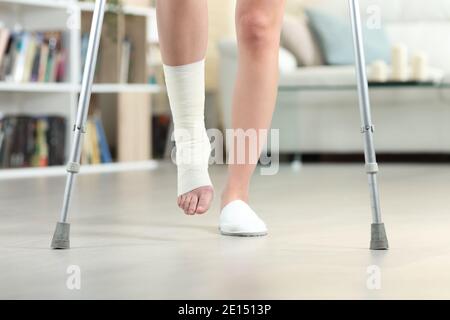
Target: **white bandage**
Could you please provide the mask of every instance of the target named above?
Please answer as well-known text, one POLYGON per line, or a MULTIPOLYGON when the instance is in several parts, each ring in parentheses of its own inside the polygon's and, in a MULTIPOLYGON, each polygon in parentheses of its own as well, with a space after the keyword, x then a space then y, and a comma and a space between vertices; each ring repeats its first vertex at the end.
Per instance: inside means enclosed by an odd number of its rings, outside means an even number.
POLYGON ((212 185, 208 172, 208 163, 211 150, 210 142, 206 132, 204 120, 205 88, 205 67, 204 60, 190 64, 178 66, 170 66, 164 65, 165 81, 174 123, 174 134, 176 146, 176 161, 178 169, 178 195, 181 195, 199 187, 212 185))

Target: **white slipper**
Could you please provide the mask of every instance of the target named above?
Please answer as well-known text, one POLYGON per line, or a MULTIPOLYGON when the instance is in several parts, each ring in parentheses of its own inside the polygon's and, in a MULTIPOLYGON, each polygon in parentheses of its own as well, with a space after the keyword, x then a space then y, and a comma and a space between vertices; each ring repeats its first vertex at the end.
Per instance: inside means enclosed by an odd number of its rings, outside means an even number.
POLYGON ((250 207, 248 204, 241 200, 234 200, 225 206, 221 211, 219 227, 221 234, 232 236, 265 236, 268 232, 265 224, 250 207))

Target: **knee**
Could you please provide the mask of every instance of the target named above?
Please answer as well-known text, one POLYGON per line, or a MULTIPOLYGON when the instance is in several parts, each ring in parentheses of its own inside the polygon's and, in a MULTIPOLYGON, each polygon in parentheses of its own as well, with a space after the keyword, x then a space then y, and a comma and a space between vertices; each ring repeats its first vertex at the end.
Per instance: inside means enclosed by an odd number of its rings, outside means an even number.
POLYGON ((257 47, 259 48, 269 46, 275 41, 277 36, 277 30, 276 25, 273 20, 274 20, 270 13, 260 12, 254 10, 239 15, 237 18, 237 32, 240 43, 246 46, 257 47))

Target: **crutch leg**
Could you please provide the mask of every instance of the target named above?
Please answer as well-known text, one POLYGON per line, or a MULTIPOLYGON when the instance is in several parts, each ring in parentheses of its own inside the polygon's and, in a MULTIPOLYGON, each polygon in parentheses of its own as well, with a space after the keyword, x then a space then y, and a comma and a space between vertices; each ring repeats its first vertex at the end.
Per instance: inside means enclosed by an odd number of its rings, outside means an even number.
POLYGON ((382 221, 377 182, 377 178, 378 166, 376 160, 376 155, 373 140, 374 127, 371 120, 371 115, 369 95, 364 53, 362 29, 360 15, 358 0, 348 0, 349 4, 351 20, 353 38, 358 91, 360 112, 362 125, 361 130, 364 136, 364 149, 366 168, 370 190, 370 195, 372 211, 372 217, 370 250, 383 250, 388 249, 388 242, 384 225, 382 221))
POLYGON ((73 128, 73 139, 67 167, 67 177, 63 202, 60 218, 56 225, 56 227, 51 244, 51 248, 56 249, 66 249, 70 248, 70 241, 69 237, 70 229, 70 225, 68 222, 68 215, 70 200, 72 193, 72 189, 76 175, 79 171, 80 167, 80 160, 82 141, 82 137, 85 132, 85 125, 87 118, 92 87, 102 26, 106 2, 106 0, 96 0, 91 27, 87 53, 81 86, 76 121, 73 128))

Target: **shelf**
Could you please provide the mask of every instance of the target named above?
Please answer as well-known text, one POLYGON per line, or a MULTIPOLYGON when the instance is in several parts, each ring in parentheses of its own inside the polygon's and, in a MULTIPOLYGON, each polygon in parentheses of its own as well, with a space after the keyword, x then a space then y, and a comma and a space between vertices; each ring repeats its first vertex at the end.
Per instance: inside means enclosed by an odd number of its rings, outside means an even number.
POLYGON ((4 82, 0 82, 0 92, 31 92, 54 93, 66 93, 74 91, 74 85, 67 83, 24 83, 4 82))
MULTIPOLYGON (((147 160, 149 161, 115 163, 92 165, 81 165, 80 174, 92 174, 105 173, 137 171, 154 170, 158 168, 159 163, 155 160, 147 160)), ((53 167, 29 168, 5 169, 0 169, 0 180, 5 180, 23 178, 58 176, 66 176, 66 170, 65 166, 51 166, 53 167)))
MULTIPOLYGON (((79 2, 68 0, 1 0, 0 4, 17 5, 21 5, 38 7, 62 9, 66 9, 72 6, 77 6, 80 10, 85 11, 93 11, 95 6, 95 2, 79 2)), ((135 6, 126 5, 121 8, 122 12, 128 15, 145 16, 155 16, 155 10, 152 6, 151 8, 135 6)), ((111 5, 107 5, 106 10, 111 12, 117 11, 116 6, 111 5)))
MULTIPOLYGON (((82 89, 80 85, 73 85, 69 83, 22 83, 4 82, 0 82, 0 92, 19 92, 42 93, 65 93, 78 92, 82 89)), ((93 93, 104 93, 137 92, 158 93, 164 91, 164 90, 161 86, 153 84, 94 84, 92 90, 93 93)))
POLYGON ((165 91, 160 85, 150 84, 94 84, 92 91, 94 93, 119 93, 123 92, 132 93, 134 92, 139 93, 157 93, 165 91))
POLYGON ((64 9, 68 8, 69 5, 73 5, 74 3, 70 1, 64 0, 37 0, 39 1, 33 0, 1 0, 0 4, 17 5, 24 5, 29 6, 40 7, 55 8, 64 9))
MULTIPOLYGON (((156 15, 155 10, 155 8, 151 7, 143 7, 135 6, 125 5, 121 7, 121 11, 125 14, 129 15, 144 16, 154 16, 156 15)), ((78 4, 79 8, 83 11, 93 11, 95 6, 95 2, 79 2, 78 4)), ((117 6, 111 5, 107 5, 106 10, 112 12, 116 12, 118 11, 117 6)))

